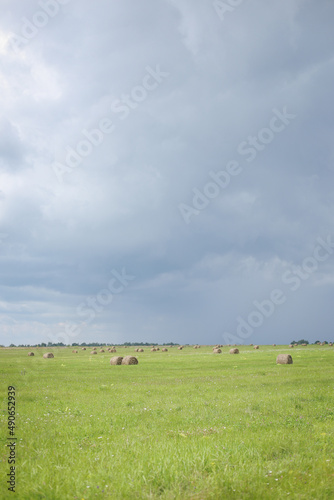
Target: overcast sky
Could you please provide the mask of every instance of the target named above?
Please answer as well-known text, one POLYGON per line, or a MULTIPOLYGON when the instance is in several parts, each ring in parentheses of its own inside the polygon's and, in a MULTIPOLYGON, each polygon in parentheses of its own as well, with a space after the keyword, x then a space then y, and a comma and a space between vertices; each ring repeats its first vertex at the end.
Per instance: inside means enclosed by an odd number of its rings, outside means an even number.
POLYGON ((5 345, 46 342, 147 342, 279 344, 303 338, 310 340, 333 340, 334 266, 333 174, 334 2, 330 0, 234 0, 215 2, 208 0, 39 0, 0 0, 0 257, 1 263, 0 312, 1 343, 5 345))

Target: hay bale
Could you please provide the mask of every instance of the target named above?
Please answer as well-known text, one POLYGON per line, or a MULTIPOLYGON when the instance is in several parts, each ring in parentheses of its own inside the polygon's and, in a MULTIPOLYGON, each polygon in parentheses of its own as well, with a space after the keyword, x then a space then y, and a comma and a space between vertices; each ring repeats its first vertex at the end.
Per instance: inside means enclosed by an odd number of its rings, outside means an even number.
POLYGON ((97 355, 97 351, 93 351, 95 350, 91 351, 91 353, 89 354, 96 355, 97 355))
POLYGON ((80 348, 85 351, 87 349, 84 347, 80 348))
POLYGON ((162 351, 163 352, 168 352, 168 349, 167 348, 163 348, 162 351))
POLYGON ((136 347, 135 352, 139 352, 139 348, 137 348, 136 347))
POLYGON ((156 351, 159 351, 161 349, 158 347, 157 346, 156 351))
POLYGON ((91 349, 94 351, 96 351, 98 349, 95 347, 91 349))
POLYGON ((121 365, 122 363, 123 357, 118 356, 116 357, 112 357, 110 360, 110 364, 113 365, 121 365))
POLYGON ((232 354, 239 354, 239 350, 237 348, 233 348, 231 349, 230 349, 229 353, 232 354))
POLYGON ((294 345, 292 344, 289 345, 290 348, 294 348, 294 345))
POLYGON ((293 362, 292 358, 290 354, 280 354, 277 356, 276 363, 279 364, 293 364, 293 362))
POLYGON ((137 365, 138 363, 138 359, 136 357, 130 356, 125 356, 122 361, 122 365, 137 365))
POLYGON ((78 353, 78 350, 72 350, 72 353, 78 353))
POLYGON ((29 352, 28 355, 29 356, 34 356, 34 353, 33 352, 29 352))
POLYGON ((109 352, 114 353, 116 353, 117 352, 115 348, 111 348, 109 352))
POLYGON ((152 347, 154 348, 151 348, 151 352, 156 352, 156 348, 152 347))
POLYGON ((50 352, 48 353, 43 354, 43 358, 47 359, 48 358, 54 358, 54 357, 53 353, 50 352))
POLYGON ((179 346, 178 349, 178 350, 182 350, 183 348, 183 346, 179 346))
POLYGON ((253 346, 252 342, 250 345, 251 346, 253 346))
POLYGON ((276 344, 271 344, 274 346, 276 346, 276 344))
POLYGON ((215 349, 213 351, 214 353, 218 353, 218 354, 222 352, 220 348, 215 349))
POLYGON ((300 345, 304 346, 308 346, 307 345, 306 343, 304 343, 300 345))
POLYGON ((101 350, 98 352, 103 353, 106 351, 104 349, 99 349, 101 350))
POLYGON ((259 347, 260 346, 256 345, 252 348, 255 349, 259 349, 259 347))
POLYGON ((138 352, 144 352, 144 350, 145 349, 142 348, 138 349, 138 352))

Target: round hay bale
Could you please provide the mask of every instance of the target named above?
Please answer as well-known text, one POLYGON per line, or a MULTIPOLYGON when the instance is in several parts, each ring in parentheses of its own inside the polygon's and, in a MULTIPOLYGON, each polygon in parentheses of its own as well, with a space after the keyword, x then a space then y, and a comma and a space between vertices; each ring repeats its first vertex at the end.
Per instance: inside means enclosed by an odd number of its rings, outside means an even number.
POLYGON ((255 349, 259 349, 259 347, 260 346, 256 345, 252 348, 255 349))
POLYGON ((54 358, 54 357, 53 353, 50 352, 48 353, 43 354, 43 358, 47 359, 48 358, 54 358))
POLYGON ((293 364, 293 362, 292 358, 290 354, 280 354, 277 356, 276 363, 279 364, 293 364))
POLYGON ((239 350, 236 348, 232 348, 234 349, 230 349, 229 353, 232 354, 239 354, 239 350))
POLYGON ((163 352, 168 352, 168 349, 167 348, 163 348, 162 351, 163 352))
POLYGON ((139 352, 139 348, 137 348, 136 347, 135 352, 139 352))
POLYGON ((276 346, 276 344, 271 344, 274 346, 276 346))
POLYGON ((91 351, 91 353, 89 354, 96 355, 97 355, 97 351, 93 351, 95 350, 91 351))
POLYGON ((137 365, 138 363, 138 359, 136 357, 130 356, 125 356, 122 361, 122 365, 137 365))
POLYGON ((115 348, 111 348, 109 352, 114 353, 116 353, 117 352, 115 348))
POLYGON ((29 356, 34 356, 34 353, 33 352, 29 352, 28 355, 29 356))
POLYGON ((116 357, 112 357, 110 360, 110 364, 113 365, 121 365, 122 363, 123 357, 118 356, 116 357))
POLYGON ((290 348, 294 348, 294 345, 292 344, 289 345, 290 348))
POLYGON ((151 348, 151 352, 156 352, 156 348, 151 348))
POLYGON ((214 353, 218 353, 218 354, 222 352, 220 348, 215 349, 213 351, 214 353))
POLYGON ((144 349, 140 348, 139 350, 138 348, 138 352, 144 352, 144 349))
POLYGON ((91 349, 94 351, 96 351, 98 349, 95 347, 91 349))
POLYGON ((306 343, 304 343, 300 345, 304 346, 308 346, 307 345, 306 343))
POLYGON ((251 346, 253 346, 252 342, 250 345, 251 346))
POLYGON ((99 349, 101 350, 98 352, 103 353, 106 351, 104 349, 99 349))
POLYGON ((72 353, 78 353, 78 350, 72 350, 72 353))
POLYGON ((161 349, 158 347, 157 346, 156 351, 159 351, 161 349))
POLYGON ((85 351, 87 349, 84 347, 80 348, 85 351))
POLYGON ((183 348, 184 347, 180 346, 179 345, 178 350, 182 350, 183 348))

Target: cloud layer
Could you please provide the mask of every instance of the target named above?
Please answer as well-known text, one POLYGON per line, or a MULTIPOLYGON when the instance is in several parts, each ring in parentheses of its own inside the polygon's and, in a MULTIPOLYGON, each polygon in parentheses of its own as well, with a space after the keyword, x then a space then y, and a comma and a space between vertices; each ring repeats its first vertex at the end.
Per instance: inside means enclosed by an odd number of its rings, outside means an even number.
POLYGON ((0 255, 2 271, 0 321, 3 345, 61 340, 67 343, 89 341, 107 342, 142 341, 197 343, 227 343, 228 333, 238 343, 286 343, 294 339, 322 340, 332 338, 331 307, 334 291, 334 257, 328 249, 324 260, 313 257, 320 237, 325 241, 333 235, 333 140, 332 101, 334 49, 332 30, 334 7, 332 1, 288 0, 269 4, 263 0, 236 3, 186 0, 107 1, 43 0, 36 2, 2 1, 0 27, 1 86, 0 149, 0 255), (236 332, 241 318, 246 321, 249 315, 278 288, 287 299, 273 309, 245 339, 236 332), (305 274, 296 290, 282 278, 299 269, 305 274), (115 274, 132 277, 127 282, 113 281, 115 274))

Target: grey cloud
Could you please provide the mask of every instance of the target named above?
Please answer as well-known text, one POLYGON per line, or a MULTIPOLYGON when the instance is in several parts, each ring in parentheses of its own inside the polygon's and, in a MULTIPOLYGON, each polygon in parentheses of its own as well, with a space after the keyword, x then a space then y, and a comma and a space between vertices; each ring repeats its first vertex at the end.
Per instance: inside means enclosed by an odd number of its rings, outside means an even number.
MULTIPOLYGON (((84 328, 73 341, 113 341, 137 340, 223 343, 224 330, 233 333, 238 317, 248 315, 255 300, 264 300, 275 287, 282 287, 281 275, 310 255, 318 237, 333 233, 333 198, 331 190, 333 171, 331 109, 333 81, 332 2, 291 1, 269 4, 261 0, 243 3, 221 21, 210 2, 184 0, 156 2, 76 2, 66 4, 17 54, 8 41, 11 33, 21 34, 23 17, 32 20, 39 3, 13 1, 1 3, 0 48, 2 67, 0 103, 5 117, 0 123, 2 149, 0 232, 9 235, 0 245, 0 261, 3 268, 1 323, 13 343, 44 342, 49 332, 56 336, 67 322, 81 324, 84 318, 77 315, 77 306, 106 287, 112 270, 125 268, 137 278, 84 328), (242 171, 186 225, 180 214, 178 204, 193 204, 193 188, 203 191, 212 171, 224 170, 229 161, 239 161, 242 171), (69 148, 76 151, 80 142, 87 139, 82 130, 93 130, 103 118, 111 120, 115 128, 74 167, 64 174, 62 184, 53 171, 54 162, 65 164, 69 148), (274 109, 284 110, 297 116, 261 150, 250 163, 238 148, 269 125, 274 109), (142 84, 148 66, 170 74, 129 111, 125 119, 111 107, 142 84)), ((316 320, 321 310, 323 336, 331 336, 329 305, 332 294, 333 261, 330 257, 294 295, 286 288, 287 301, 252 335, 252 343, 288 342, 298 335, 314 340, 316 320)))

